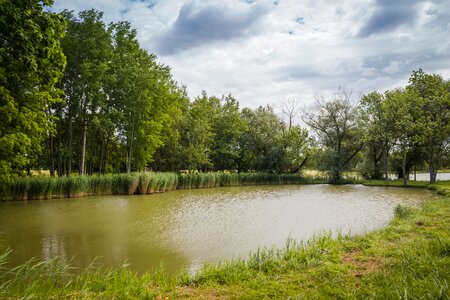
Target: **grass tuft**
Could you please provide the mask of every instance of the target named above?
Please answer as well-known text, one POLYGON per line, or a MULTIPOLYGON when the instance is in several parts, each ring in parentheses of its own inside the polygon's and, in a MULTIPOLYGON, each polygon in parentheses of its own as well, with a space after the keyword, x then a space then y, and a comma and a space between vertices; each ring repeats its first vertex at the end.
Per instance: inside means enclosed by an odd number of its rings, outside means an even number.
POLYGON ((410 207, 399 204, 395 207, 394 213, 395 217, 402 219, 408 218, 413 214, 414 210, 410 207))

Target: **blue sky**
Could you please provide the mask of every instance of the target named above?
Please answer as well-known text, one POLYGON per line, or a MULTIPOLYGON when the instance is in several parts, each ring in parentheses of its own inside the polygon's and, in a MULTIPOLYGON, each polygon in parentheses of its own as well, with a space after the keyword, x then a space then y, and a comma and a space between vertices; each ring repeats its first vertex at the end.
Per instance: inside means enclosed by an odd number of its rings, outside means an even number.
POLYGON ((170 66, 175 79, 186 86, 191 98, 200 94, 202 89, 213 95, 233 94, 243 106, 255 107, 269 103, 276 106, 287 99, 294 98, 307 105, 318 94, 328 97, 342 85, 352 90, 355 96, 374 90, 382 91, 405 85, 411 72, 418 68, 450 78, 450 0, 419 1, 415 0, 342 0, 338 1, 236 0, 55 0, 52 11, 71 10, 78 11, 93 8, 104 12, 105 22, 127 20, 138 30, 138 37, 142 47, 157 55, 159 61, 170 66))

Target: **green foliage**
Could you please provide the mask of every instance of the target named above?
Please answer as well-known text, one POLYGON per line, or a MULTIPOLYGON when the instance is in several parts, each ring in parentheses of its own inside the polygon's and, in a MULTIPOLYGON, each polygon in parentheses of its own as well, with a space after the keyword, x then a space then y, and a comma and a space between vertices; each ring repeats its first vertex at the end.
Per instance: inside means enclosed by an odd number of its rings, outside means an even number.
POLYGON ((136 37, 136 30, 132 29, 128 22, 111 23, 108 27, 102 20, 103 14, 95 10, 87 10, 79 13, 78 17, 68 10, 62 13, 67 22, 66 36, 61 41, 67 60, 67 67, 59 85, 64 92, 64 102, 53 105, 52 112, 57 121, 57 133, 48 137, 45 159, 41 160, 41 166, 49 168, 52 176, 56 174, 70 176, 74 168, 81 174, 141 171, 145 170, 154 158, 155 151, 163 145, 163 134, 170 134, 171 130, 162 130, 173 125, 172 114, 176 112, 185 96, 172 78, 168 67, 158 63, 155 56, 140 47, 136 37))
POLYGON ((211 159, 212 164, 215 170, 237 170, 237 161, 239 157, 239 139, 243 132, 246 125, 245 120, 242 119, 239 108, 239 104, 235 98, 230 95, 221 100, 221 104, 218 110, 218 112, 213 123, 214 141, 212 148, 211 159))
POLYGON ((238 161, 238 171, 244 171, 255 170, 261 172, 276 172, 281 173, 286 171, 285 154, 285 149, 282 143, 282 121, 275 113, 272 107, 268 106, 266 107, 259 107, 255 110, 251 110, 247 108, 243 109, 242 116, 247 124, 246 129, 240 139, 240 157, 238 161))
POLYGON ((151 166, 158 170, 170 170, 225 171, 250 172, 254 171, 276 173, 299 173, 308 160, 310 146, 313 142, 306 130, 297 125, 286 125, 270 106, 258 108, 254 110, 246 108, 239 110, 239 104, 233 96, 229 95, 220 99, 214 96, 209 96, 204 92, 190 104, 184 103, 174 116, 176 121, 175 132, 172 136, 169 130, 165 130, 169 135, 164 146, 157 152, 155 162, 151 166))
POLYGON ((382 179, 381 162, 384 161, 384 177, 388 179, 389 173, 388 165, 389 151, 393 145, 393 133, 391 129, 393 120, 389 118, 389 113, 386 108, 386 97, 382 94, 375 91, 361 97, 361 115, 360 124, 365 132, 364 139, 365 139, 364 156, 363 165, 361 171, 364 177, 371 179, 382 179))
POLYGON ((362 122, 365 133, 366 144, 365 157, 365 164, 362 168, 369 178, 380 178, 379 163, 384 159, 385 178, 388 178, 388 164, 391 163, 391 169, 398 173, 406 185, 412 168, 423 168, 426 162, 429 168, 430 176, 430 183, 435 182, 437 170, 445 165, 449 152, 448 144, 450 133, 450 96, 447 82, 443 80, 441 76, 434 74, 427 74, 420 70, 412 72, 407 88, 387 91, 384 95, 374 92, 362 97, 362 122))
POLYGON ((445 82, 441 76, 434 74, 426 74, 420 68, 418 71, 414 71, 410 77, 409 84, 405 89, 412 95, 411 97, 417 98, 420 105, 421 110, 417 112, 420 116, 420 121, 423 125, 421 127, 421 134, 420 145, 424 148, 425 158, 429 166, 430 178, 430 183, 436 182, 436 174, 439 167, 443 167, 442 163, 445 158, 449 156, 450 118, 450 95, 449 82, 445 82))
POLYGON ((342 172, 348 170, 352 165, 356 156, 362 148, 364 144, 362 137, 361 130, 358 124, 358 119, 360 111, 357 103, 352 103, 351 92, 344 89, 339 89, 333 100, 327 101, 317 98, 313 111, 305 112, 303 118, 304 122, 314 130, 318 136, 319 142, 323 148, 320 166, 322 170, 327 171, 330 175, 330 182, 337 183, 341 180, 342 172))
POLYGON ((0 129, 0 179, 6 179, 21 173, 25 168, 35 161, 41 150, 41 143, 48 134, 54 130, 51 120, 48 116, 49 106, 60 101, 60 91, 54 86, 61 77, 65 64, 65 59, 60 46, 60 41, 64 32, 65 22, 59 15, 45 11, 42 7, 51 5, 53 1, 46 1, 30 0, 18 1, 2 0, 0 4, 0 111, 1 118, 0 129))

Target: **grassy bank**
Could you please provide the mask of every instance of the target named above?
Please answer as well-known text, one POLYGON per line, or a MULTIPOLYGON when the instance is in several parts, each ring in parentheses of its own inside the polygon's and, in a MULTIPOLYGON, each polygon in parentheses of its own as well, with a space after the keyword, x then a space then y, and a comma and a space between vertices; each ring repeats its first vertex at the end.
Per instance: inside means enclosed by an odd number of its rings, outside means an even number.
MULTIPOLYGON (((57 260, 44 263, 29 263, 11 270, 0 269, 0 298, 37 298, 103 299, 107 298, 130 299, 198 298, 203 299, 226 298, 246 298, 250 299, 275 298, 315 299, 319 298, 340 299, 420 299, 450 299, 450 263, 450 182, 441 182, 429 188, 439 189, 446 197, 425 202, 420 210, 398 205, 395 211, 395 216, 390 225, 383 229, 360 236, 334 238, 329 235, 318 236, 304 243, 289 241, 284 249, 261 249, 246 259, 206 266, 198 273, 192 276, 185 274, 170 276, 159 270, 142 274, 131 271, 125 267, 103 270, 89 268, 77 275, 71 274, 69 268, 57 260)), ((7 258, 5 253, 0 259, 0 267, 7 258)))
POLYGON ((367 181, 363 182, 364 185, 369 186, 385 186, 390 187, 413 188, 427 188, 435 191, 439 194, 445 196, 450 196, 450 181, 438 181, 434 184, 430 184, 426 181, 409 181, 407 186, 405 187, 402 180, 392 180, 388 181, 380 180, 373 180, 371 181, 367 181))
POLYGON ((381 186, 396 187, 417 188, 427 188, 430 184, 426 181, 414 181, 412 180, 408 181, 408 185, 406 186, 403 185, 403 180, 399 179, 395 180, 391 180, 387 181, 383 180, 372 180, 366 181, 362 184, 369 186, 381 186))
POLYGON ((13 182, 0 182, 0 200, 4 201, 13 200, 28 200, 75 197, 94 195, 107 195, 120 194, 124 195, 135 194, 147 194, 158 193, 178 189, 186 189, 220 187, 245 185, 286 184, 301 184, 326 183, 327 179, 323 177, 306 177, 299 174, 231 173, 218 172, 210 173, 191 173, 185 174, 146 172, 144 173, 116 174, 103 175, 60 177, 43 177, 39 176, 20 178, 13 182))

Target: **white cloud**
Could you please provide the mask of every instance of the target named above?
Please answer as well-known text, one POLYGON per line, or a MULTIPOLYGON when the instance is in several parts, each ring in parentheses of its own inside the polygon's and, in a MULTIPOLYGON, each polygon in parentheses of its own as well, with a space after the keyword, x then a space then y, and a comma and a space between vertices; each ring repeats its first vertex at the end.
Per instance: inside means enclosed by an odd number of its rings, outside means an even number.
MULTIPOLYGON (((336 4, 324 0, 310 1, 280 0, 276 6, 273 0, 256 0, 251 3, 235 0, 161 0, 157 1, 95 0, 56 0, 54 10, 73 9, 77 11, 92 8, 104 11, 105 21, 129 20, 138 31, 138 37, 143 47, 157 54, 160 61, 170 66, 176 80, 185 84, 191 97, 199 95, 202 90, 217 95, 232 93, 244 106, 256 106, 279 102, 288 97, 296 97, 305 103, 311 102, 315 93, 330 95, 341 85, 347 86, 357 93, 375 90, 381 91, 405 84, 413 69, 423 68, 427 72, 436 72, 449 77, 450 61, 450 42, 447 37, 450 27, 450 8, 443 0, 425 1, 416 0, 404 10, 386 0, 340 1, 336 4)), ((403 4, 408 5, 408 0, 401 0, 403 4)))

